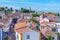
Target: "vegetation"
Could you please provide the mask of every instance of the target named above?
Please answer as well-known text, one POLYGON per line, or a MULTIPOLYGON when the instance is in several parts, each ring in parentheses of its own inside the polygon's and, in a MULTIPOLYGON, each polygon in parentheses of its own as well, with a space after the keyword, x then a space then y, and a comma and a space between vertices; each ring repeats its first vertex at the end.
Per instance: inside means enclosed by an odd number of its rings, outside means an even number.
POLYGON ((25 13, 29 13, 29 9, 27 9, 21 8, 21 12, 25 13))
POLYGON ((48 35, 48 40, 53 40, 51 38, 53 37, 49 36, 48 35))
POLYGON ((4 9, 4 7, 0 7, 0 11, 3 11, 4 9))
POLYGON ((7 14, 7 10, 4 10, 5 14, 6 16, 7 14))
POLYGON ((12 6, 10 9, 11 13, 13 10, 12 6))
POLYGON ((21 8, 21 12, 26 13, 35 13, 35 11, 34 10, 30 10, 25 8, 21 8))
POLYGON ((55 35, 56 33, 59 39, 60 37, 60 33, 55 32, 55 35))
POLYGON ((60 14, 58 13, 54 14, 57 16, 60 16, 60 14))
MULTIPOLYGON (((40 31, 40 40, 42 40, 42 34, 40 28, 39 30, 39 26, 36 26, 38 28, 36 29, 40 31)), ((38 24, 39 25, 39 21, 35 20, 37 19, 32 18, 32 19, 29 20, 32 21, 38 24)))
POLYGON ((52 14, 57 15, 55 14, 57 13, 49 12, 45 14, 52 14))
POLYGON ((60 16, 60 13, 57 13, 49 12, 45 14, 53 14, 57 16, 60 16))
POLYGON ((40 22, 35 19, 36 18, 31 18, 30 21, 32 21, 36 23, 40 22))
POLYGON ((54 40, 54 37, 50 36, 48 36, 48 40, 54 40))
POLYGON ((29 11, 32 13, 35 13, 35 11, 33 10, 29 11))
POLYGON ((17 23, 18 18, 13 18, 12 23, 15 23, 13 24, 17 23))
POLYGON ((4 11, 6 16, 8 14, 6 13, 11 13, 13 10, 12 6, 9 10, 6 6, 5 9, 6 8, 4 11))
POLYGON ((32 14, 33 17, 40 17, 41 14, 32 14))

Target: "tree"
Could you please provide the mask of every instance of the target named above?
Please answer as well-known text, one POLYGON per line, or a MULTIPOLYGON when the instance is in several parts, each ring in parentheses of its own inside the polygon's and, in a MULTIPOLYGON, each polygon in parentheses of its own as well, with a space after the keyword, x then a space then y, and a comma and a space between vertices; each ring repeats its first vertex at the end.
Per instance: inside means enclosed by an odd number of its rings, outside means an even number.
POLYGON ((8 14, 9 13, 11 12, 11 9, 8 9, 6 10, 8 14))
POLYGON ((30 12, 29 9, 21 8, 21 12, 25 13, 29 13, 30 12))
POLYGON ((21 8, 21 12, 23 12, 24 8, 21 8))
POLYGON ((11 13, 13 10, 12 6, 10 9, 11 13))
POLYGON ((50 36, 48 36, 48 40, 52 40, 52 37, 50 36))
POLYGON ((39 29, 40 33, 40 40, 42 40, 42 34, 40 29, 41 25, 40 25, 39 21, 35 20, 37 19, 31 18, 30 21, 32 21, 36 23, 37 24, 36 27, 38 31, 39 29))
POLYGON ((55 15, 60 16, 60 14, 58 13, 55 15))
POLYGON ((36 23, 40 22, 35 19, 36 18, 31 18, 30 21, 32 21, 36 23))
POLYGON ((8 9, 7 10, 7 6, 5 10, 4 11, 6 16, 8 12, 9 13, 13 11, 13 9, 12 8, 8 9))
POLYGON ((5 7, 5 9, 8 9, 8 7, 5 7))
POLYGON ((32 14, 33 17, 40 17, 41 14, 32 14))
POLYGON ((35 13, 35 11, 33 10, 29 11, 32 13, 35 13))
POLYGON ((19 12, 19 10, 17 9, 14 10, 17 12, 19 12))
POLYGON ((0 11, 3 11, 4 9, 4 7, 0 7, 0 11))
POLYGON ((48 14, 55 14, 52 12, 47 12, 49 13, 45 13, 48 14))
POLYGON ((7 14, 7 10, 4 10, 5 14, 6 16, 7 14))
POLYGON ((48 40, 51 40, 51 36, 48 36, 48 40))
POLYGON ((13 18, 12 23, 15 23, 13 24, 17 23, 18 18, 13 18))
POLYGON ((42 34, 40 28, 41 26, 39 22, 37 22, 37 26, 36 27, 38 31, 39 29, 40 33, 40 40, 42 40, 42 34))
POLYGON ((40 24, 39 21, 35 20, 37 19, 32 18, 32 19, 29 20, 32 21, 38 24, 36 26, 37 30, 39 30, 40 32, 40 40, 42 40, 42 34, 40 28, 40 24))

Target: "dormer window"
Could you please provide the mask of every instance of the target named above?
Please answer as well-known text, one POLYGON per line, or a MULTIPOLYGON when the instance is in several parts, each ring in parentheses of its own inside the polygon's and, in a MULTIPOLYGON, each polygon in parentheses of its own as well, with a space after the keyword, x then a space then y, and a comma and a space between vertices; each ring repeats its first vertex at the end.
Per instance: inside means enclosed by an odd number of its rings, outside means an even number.
POLYGON ((1 15, 0 18, 1 19, 2 19, 1 15))
POLYGON ((28 21, 27 26, 30 27, 31 23, 29 22, 28 21))

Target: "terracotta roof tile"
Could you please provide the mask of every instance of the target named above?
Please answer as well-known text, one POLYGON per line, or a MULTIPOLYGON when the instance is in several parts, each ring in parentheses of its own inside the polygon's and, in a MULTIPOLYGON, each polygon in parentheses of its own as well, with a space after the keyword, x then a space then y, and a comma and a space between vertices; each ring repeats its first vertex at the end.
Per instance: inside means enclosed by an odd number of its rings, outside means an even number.
POLYGON ((23 23, 19 23, 15 25, 15 29, 14 27, 15 32, 23 33, 33 29, 34 28, 35 28, 32 24, 28 29, 27 23, 25 22, 21 22, 23 23))
POLYGON ((57 36, 53 31, 46 29, 48 28, 43 28, 45 29, 41 30, 42 33, 45 37, 50 36, 57 36))
MULTIPOLYGON (((0 24, 4 24, 3 26, 6 27, 7 27, 8 23, 9 25, 9 20, 7 19, 0 19, 0 24)), ((3 25, 0 25, 1 26, 3 25)))
POLYGON ((51 28, 55 28, 52 24, 56 23, 54 22, 43 22, 42 21, 41 26, 46 27, 47 27, 47 26, 51 28))
POLYGON ((49 19, 45 18, 40 18, 40 23, 45 22, 49 22, 49 19))
POLYGON ((5 15, 5 17, 10 18, 15 18, 15 16, 19 16, 23 13, 19 12, 15 12, 17 13, 11 13, 7 15, 5 15))
POLYGON ((15 30, 16 32, 23 33, 28 31, 32 29, 28 28, 22 28, 24 29, 15 30))
POLYGON ((27 25, 27 23, 25 22, 21 22, 23 23, 19 23, 15 24, 15 29, 22 28, 22 27, 26 27, 27 25))
POLYGON ((57 22, 59 21, 53 18, 49 20, 52 22, 57 22))
POLYGON ((56 16, 53 14, 45 14, 45 16, 56 16))
POLYGON ((32 16, 32 14, 24 14, 24 16, 32 16))
POLYGON ((18 22, 27 22, 29 20, 19 18, 17 21, 18 22))

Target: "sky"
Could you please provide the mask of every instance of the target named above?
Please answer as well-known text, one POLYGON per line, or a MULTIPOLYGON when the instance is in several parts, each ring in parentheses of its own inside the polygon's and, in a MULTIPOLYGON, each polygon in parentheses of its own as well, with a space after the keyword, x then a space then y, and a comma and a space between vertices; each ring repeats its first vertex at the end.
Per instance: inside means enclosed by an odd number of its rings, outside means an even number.
POLYGON ((39 11, 52 12, 60 12, 60 0, 0 0, 0 6, 2 6, 7 7, 5 6, 9 7, 13 7, 14 9, 27 8, 32 8, 34 10, 39 11))

